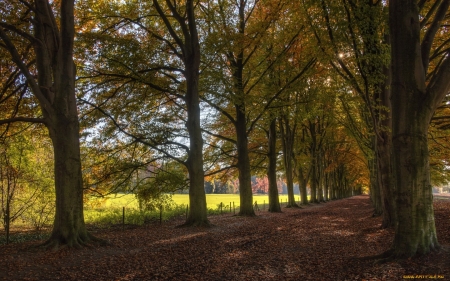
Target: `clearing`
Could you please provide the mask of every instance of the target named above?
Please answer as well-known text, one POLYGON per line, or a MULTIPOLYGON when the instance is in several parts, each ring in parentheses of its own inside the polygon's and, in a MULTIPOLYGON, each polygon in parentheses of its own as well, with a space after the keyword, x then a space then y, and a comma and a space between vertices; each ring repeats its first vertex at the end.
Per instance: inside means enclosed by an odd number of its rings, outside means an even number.
MULTIPOLYGON (((87 248, 76 250, 45 251, 34 247, 39 241, 0 246, 0 279, 9 280, 232 280, 402 280, 409 277, 436 278, 450 279, 450 251, 443 251, 422 257, 379 265, 374 265, 372 260, 364 260, 359 258, 378 254, 388 249, 393 237, 393 230, 380 230, 380 217, 373 218, 368 196, 358 196, 350 198, 321 204, 314 204, 301 209, 285 209, 280 215, 261 211, 256 218, 239 217, 228 214, 211 216, 210 220, 215 226, 211 228, 174 228, 184 220, 174 220, 162 225, 154 224, 122 230, 118 228, 93 231, 96 236, 110 241, 114 246, 87 248)), ((436 227, 441 245, 450 245, 450 200, 435 200, 436 227)))

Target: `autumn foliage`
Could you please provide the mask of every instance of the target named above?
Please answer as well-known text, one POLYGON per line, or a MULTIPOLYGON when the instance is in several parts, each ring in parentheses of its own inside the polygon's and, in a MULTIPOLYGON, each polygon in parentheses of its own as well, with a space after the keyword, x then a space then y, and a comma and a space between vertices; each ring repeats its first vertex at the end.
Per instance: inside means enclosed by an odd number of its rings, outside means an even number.
MULTIPOLYGON (((141 227, 130 227, 125 230, 115 229, 96 231, 96 235, 112 242, 114 246, 75 250, 61 250, 57 252, 40 251, 32 248, 37 242, 0 246, 2 267, 0 279, 15 280, 222 280, 401 280, 407 275, 437 275, 449 278, 450 253, 445 251, 427 256, 378 265, 364 258, 388 249, 393 237, 393 231, 380 229, 381 217, 372 217, 373 210, 368 196, 357 196, 352 198, 315 205, 302 209, 283 209, 283 213, 257 212, 258 216, 254 218, 221 215, 208 217, 215 226, 211 228, 174 228, 181 220, 175 220, 163 225, 149 225, 141 227)), ((437 232, 441 243, 449 245, 450 241, 450 200, 439 200, 435 202, 437 232)))

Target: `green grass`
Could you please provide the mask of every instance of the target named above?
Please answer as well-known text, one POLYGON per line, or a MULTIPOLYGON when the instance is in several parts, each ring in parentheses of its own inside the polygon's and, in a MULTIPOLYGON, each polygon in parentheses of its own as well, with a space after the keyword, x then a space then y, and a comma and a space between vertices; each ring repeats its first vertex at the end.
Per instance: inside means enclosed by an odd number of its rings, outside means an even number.
MULTIPOLYGON (((143 225, 146 222, 158 222, 160 219, 160 211, 143 211, 139 210, 139 204, 134 194, 115 194, 102 198, 91 198, 85 202, 84 214, 85 222, 91 226, 104 228, 114 225, 122 224, 123 212, 125 206, 125 224, 143 225)), ((239 194, 207 194, 206 196, 209 215, 218 214, 222 213, 218 206, 222 203, 222 212, 225 213, 230 212, 230 204, 235 207, 237 213, 240 203, 240 199, 239 194)), ((172 197, 178 207, 171 210, 164 210, 162 214, 162 220, 165 221, 178 216, 185 216, 186 211, 186 207, 189 203, 189 194, 176 194, 172 197)), ((11 233, 11 242, 21 242, 31 240, 48 236, 48 231, 42 232, 11 233)), ((268 209, 268 195, 253 194, 253 204, 256 200, 260 211, 268 209)), ((287 195, 283 194, 279 196, 284 206, 287 200, 287 195)), ((23 225, 18 221, 13 224, 16 227, 25 228, 30 225, 23 225)), ((0 244, 5 244, 4 235, 0 235, 0 244)), ((299 200, 298 194, 294 199, 299 200)))
MULTIPOLYGON (((110 195, 103 199, 94 199, 90 201, 87 205, 97 206, 101 209, 114 209, 116 208, 121 209, 124 207, 127 209, 139 209, 137 198, 132 194, 117 194, 115 195, 110 195)), ((239 194, 206 194, 207 204, 208 208, 216 208, 221 202, 225 205, 233 204, 234 201, 235 207, 238 207, 240 204, 240 199, 239 194)), ((185 206, 189 204, 189 194, 173 194, 173 199, 177 205, 185 206)), ((268 194, 253 194, 253 202, 257 201, 258 205, 265 203, 263 202, 268 203, 268 194)), ((281 201, 286 202, 287 198, 287 194, 280 194, 279 197, 281 201)), ((301 198, 297 195, 295 199, 298 200, 301 198)))
MULTIPOLYGON (((111 195, 104 198, 94 198, 87 201, 84 212, 85 220, 88 224, 92 224, 100 226, 104 226, 122 223, 123 208, 125 207, 125 220, 127 224, 143 224, 145 220, 159 220, 159 211, 140 211, 138 202, 134 194, 117 194, 111 195)), ((230 212, 230 205, 236 207, 236 212, 240 204, 240 199, 239 194, 206 194, 208 210, 208 214, 220 214, 219 206, 223 203, 223 212, 230 212)), ((163 215, 163 220, 171 219, 171 217, 183 215, 189 202, 189 194, 176 194, 172 197, 178 207, 173 210, 164 210, 163 215)), ((256 201, 260 210, 267 209, 268 205, 268 195, 253 194, 253 203, 256 201)), ((281 194, 279 197, 284 205, 287 200, 287 194, 281 194)), ((295 200, 299 200, 298 195, 295 200)))

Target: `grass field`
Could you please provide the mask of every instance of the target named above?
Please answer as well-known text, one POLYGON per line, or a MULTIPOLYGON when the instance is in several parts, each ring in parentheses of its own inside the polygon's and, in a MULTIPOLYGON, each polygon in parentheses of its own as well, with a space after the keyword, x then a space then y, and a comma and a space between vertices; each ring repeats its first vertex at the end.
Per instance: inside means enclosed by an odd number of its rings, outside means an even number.
MULTIPOLYGON (((127 223, 138 224, 142 224, 147 219, 151 218, 156 219, 160 216, 159 211, 140 211, 138 202, 134 194, 116 194, 101 198, 97 198, 88 200, 85 205, 84 215, 86 223, 97 224, 117 224, 121 222, 125 207, 125 215, 127 223)), ((237 212, 240 204, 239 194, 206 194, 208 210, 209 214, 217 214, 221 212, 219 207, 222 203, 222 211, 227 212, 234 211, 233 205, 237 212)), ((164 210, 163 216, 162 220, 166 220, 171 217, 184 214, 189 201, 189 194, 174 194, 172 198, 178 207, 173 210, 164 210)), ((257 202, 259 209, 265 211, 268 207, 268 195, 253 194, 253 202, 257 202)), ((282 204, 285 205, 287 201, 287 194, 281 194, 279 197, 282 204)), ((299 195, 294 198, 299 201, 299 195)))
MULTIPOLYGON (((99 207, 97 208, 118 208, 122 209, 123 207, 131 209, 139 209, 137 198, 132 194, 114 194, 101 199, 95 199, 95 202, 90 202, 88 209, 95 209, 94 205, 99 207)), ((239 194, 207 194, 206 197, 208 207, 213 209, 217 208, 219 204, 223 203, 225 205, 233 204, 234 201, 235 208, 239 206, 240 202, 239 194)), ((177 205, 185 206, 189 204, 189 198, 188 194, 176 194, 172 196, 174 201, 177 205)), ((266 194, 263 195, 255 194, 253 196, 253 202, 257 201, 258 206, 262 206, 264 203, 268 204, 268 195, 266 194)), ((287 202, 287 194, 281 194, 279 197, 282 202, 287 202)), ((300 199, 297 195, 296 200, 300 199)))

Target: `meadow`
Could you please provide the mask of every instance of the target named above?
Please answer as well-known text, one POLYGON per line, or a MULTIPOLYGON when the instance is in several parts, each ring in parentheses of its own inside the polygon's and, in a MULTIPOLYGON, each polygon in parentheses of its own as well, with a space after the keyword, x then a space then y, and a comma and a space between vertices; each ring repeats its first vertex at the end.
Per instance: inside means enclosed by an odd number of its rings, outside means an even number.
MULTIPOLYGON (((159 210, 153 211, 140 211, 139 204, 134 194, 114 194, 101 198, 93 198, 88 200, 85 205, 84 215, 86 223, 101 226, 119 224, 123 223, 125 217, 125 224, 136 224, 140 225, 150 221, 161 220, 167 220, 173 217, 185 215, 187 206, 189 205, 189 198, 188 194, 174 194, 172 198, 176 206, 168 210, 163 210, 161 214, 159 210)), ((234 212, 238 213, 240 201, 239 194, 207 194, 206 196, 208 211, 209 215, 234 212)), ((260 211, 267 210, 268 206, 268 194, 253 194, 253 202, 257 202, 258 207, 260 211)), ((285 205, 287 201, 287 194, 279 194, 281 205, 285 205)), ((297 195, 296 200, 300 199, 297 195)))

